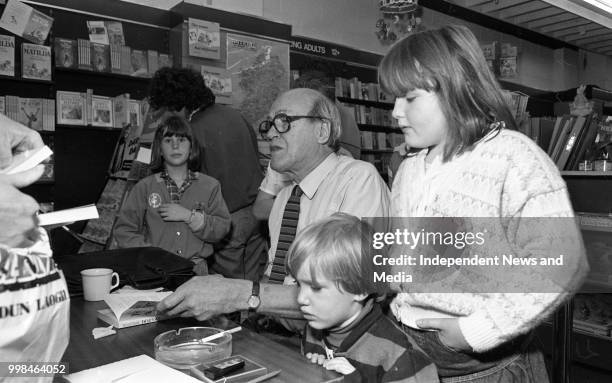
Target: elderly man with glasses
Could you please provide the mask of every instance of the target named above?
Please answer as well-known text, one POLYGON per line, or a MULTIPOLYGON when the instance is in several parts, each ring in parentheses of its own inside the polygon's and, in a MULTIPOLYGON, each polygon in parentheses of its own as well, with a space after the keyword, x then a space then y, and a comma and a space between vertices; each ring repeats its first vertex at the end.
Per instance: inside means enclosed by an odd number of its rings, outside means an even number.
POLYGON ((313 222, 339 211, 361 217, 388 216, 389 192, 386 185, 374 167, 369 163, 337 154, 341 130, 339 113, 335 104, 321 93, 311 89, 299 88, 285 92, 272 104, 268 118, 259 125, 260 134, 270 140, 271 158, 271 168, 279 172, 290 175, 292 183, 280 191, 274 202, 269 220, 271 246, 268 258, 269 262, 261 285, 257 282, 234 279, 220 279, 213 276, 193 278, 160 303, 158 308, 172 315, 191 316, 204 320, 214 315, 242 310, 249 310, 294 318, 301 318, 296 299, 297 289, 286 275, 284 268, 284 253, 298 231, 313 222))

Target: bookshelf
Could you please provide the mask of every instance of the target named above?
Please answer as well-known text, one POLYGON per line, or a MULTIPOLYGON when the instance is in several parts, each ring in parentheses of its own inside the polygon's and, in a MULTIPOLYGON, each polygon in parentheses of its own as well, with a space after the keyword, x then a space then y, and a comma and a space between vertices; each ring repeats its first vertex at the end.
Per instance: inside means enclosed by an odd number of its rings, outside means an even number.
MULTIPOLYGON (((55 105, 57 90, 85 93, 87 89, 92 89, 95 95, 111 98, 129 92, 131 100, 141 100, 146 97, 151 75, 140 77, 124 74, 55 66, 55 38, 89 39, 87 22, 93 20, 121 22, 126 44, 147 54, 149 50, 164 53, 169 52, 169 31, 180 19, 170 12, 136 4, 120 2, 111 5, 105 0, 89 0, 85 2, 76 0, 43 0, 38 2, 27 2, 33 7, 54 19, 50 33, 43 45, 51 47, 51 81, 27 79, 21 77, 21 44, 27 41, 4 30, 0 34, 14 36, 15 42, 15 76, 0 76, 1 91, 0 96, 12 95, 22 98, 35 98, 52 99, 55 105)), ((53 150, 54 178, 37 182, 23 189, 40 203, 52 203, 55 211, 96 202, 104 188, 112 155, 122 130, 117 128, 82 125, 69 125, 55 124, 54 131, 39 131, 43 139, 53 150)), ((55 254, 74 253, 80 245, 62 235, 61 230, 55 230, 50 233, 55 254)), ((82 231, 85 221, 71 225, 72 230, 78 233, 82 231)), ((5 11, 2 4, 0 12, 5 11)))
POLYGON ((609 197, 612 190, 611 172, 562 171, 582 233, 591 270, 579 293, 555 314, 554 324, 546 323, 538 328, 537 333, 540 338, 547 341, 542 342, 545 353, 552 356, 552 362, 555 367, 553 375, 563 370, 571 381, 608 381, 612 373, 612 367, 608 361, 612 346, 612 257, 607 255, 612 248, 612 201, 609 197))

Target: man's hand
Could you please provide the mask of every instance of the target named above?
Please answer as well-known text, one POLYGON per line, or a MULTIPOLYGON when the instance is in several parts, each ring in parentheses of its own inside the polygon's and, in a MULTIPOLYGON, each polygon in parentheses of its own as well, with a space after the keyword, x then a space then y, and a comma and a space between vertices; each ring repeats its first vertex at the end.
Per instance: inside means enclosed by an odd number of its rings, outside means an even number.
POLYGON ((217 275, 211 275, 209 276, 199 276, 193 278, 177 288, 175 292, 160 302, 157 307, 158 311, 171 316, 192 317, 202 321, 217 315, 227 313, 248 309, 247 301, 251 294, 252 286, 252 281, 233 279, 227 279, 217 275))
POLYGON ((28 247, 37 237, 37 232, 35 229, 38 225, 36 214, 39 208, 38 203, 31 197, 19 191, 18 188, 26 186, 36 181, 42 174, 44 170, 44 165, 39 165, 29 170, 11 175, 0 175, 0 243, 10 247, 28 247))
POLYGON ((28 128, 19 123, 12 120, 0 113, 0 169, 8 167, 13 161, 14 156, 27 150, 32 150, 44 146, 43 140, 38 132, 28 128))
POLYGON ((431 329, 439 331, 439 338, 446 346, 456 351, 472 351, 471 347, 467 342, 463 335, 459 326, 458 318, 427 318, 415 321, 418 327, 424 329, 431 329))
POLYGON ((332 359, 324 361, 323 366, 328 370, 332 370, 342 374, 347 375, 353 373, 356 369, 349 362, 346 358, 342 357, 337 357, 332 359))
POLYGON ((187 223, 191 215, 191 211, 180 205, 175 203, 168 204, 162 204, 158 210, 160 215, 164 221, 170 221, 185 222, 187 223))
POLYGON ((308 353, 304 356, 312 363, 315 364, 323 365, 326 359, 325 355, 320 354, 316 353, 308 353))

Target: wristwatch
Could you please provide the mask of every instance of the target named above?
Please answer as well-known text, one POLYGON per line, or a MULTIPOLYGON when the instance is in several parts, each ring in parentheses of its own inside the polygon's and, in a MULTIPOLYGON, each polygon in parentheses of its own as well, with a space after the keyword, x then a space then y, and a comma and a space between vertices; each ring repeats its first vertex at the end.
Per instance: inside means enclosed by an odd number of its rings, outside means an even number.
POLYGON ((249 309, 249 311, 255 311, 260 305, 261 301, 259 296, 260 290, 260 285, 259 281, 253 281, 252 293, 247 302, 249 309))

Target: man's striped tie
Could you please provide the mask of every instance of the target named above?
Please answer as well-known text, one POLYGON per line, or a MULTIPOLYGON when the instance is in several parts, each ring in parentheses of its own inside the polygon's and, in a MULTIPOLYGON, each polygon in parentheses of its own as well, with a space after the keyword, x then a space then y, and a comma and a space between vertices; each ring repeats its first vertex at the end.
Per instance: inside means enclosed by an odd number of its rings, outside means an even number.
POLYGON ((275 255, 269 280, 270 283, 282 284, 285 278, 286 273, 285 268, 285 263, 287 252, 295 238, 298 224, 300 209, 300 200, 303 193, 298 184, 292 190, 291 195, 286 204, 283 216, 275 255))

